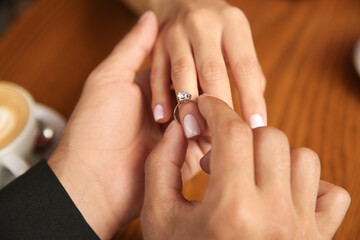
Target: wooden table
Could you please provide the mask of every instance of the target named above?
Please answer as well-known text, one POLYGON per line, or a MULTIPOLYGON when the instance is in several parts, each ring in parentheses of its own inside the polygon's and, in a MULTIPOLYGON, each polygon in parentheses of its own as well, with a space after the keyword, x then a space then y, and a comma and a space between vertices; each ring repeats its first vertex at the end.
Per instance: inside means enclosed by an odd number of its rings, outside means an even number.
MULTIPOLYGON (((230 2, 244 10, 250 20, 259 57, 267 78, 267 88, 266 97, 268 105, 269 124, 283 130, 289 137, 292 146, 307 146, 318 152, 321 158, 323 179, 345 187, 352 195, 352 203, 348 213, 335 239, 360 239, 360 81, 352 66, 352 52, 354 43, 360 35, 360 0, 345 0, 341 1, 329 0, 298 1, 294 0, 231 0, 230 2)), ((114 45, 131 27, 136 21, 136 17, 122 5, 114 0, 60 0, 56 1, 36 0, 5 33, 0 39, 0 78, 16 82, 28 89, 38 102, 45 103, 68 117, 77 101, 87 75, 111 50, 114 45)), ((185 186, 184 192, 187 197, 200 200, 208 179, 205 174, 199 174, 185 186)), ((140 224, 136 221, 121 230, 115 239, 141 239, 140 224)))

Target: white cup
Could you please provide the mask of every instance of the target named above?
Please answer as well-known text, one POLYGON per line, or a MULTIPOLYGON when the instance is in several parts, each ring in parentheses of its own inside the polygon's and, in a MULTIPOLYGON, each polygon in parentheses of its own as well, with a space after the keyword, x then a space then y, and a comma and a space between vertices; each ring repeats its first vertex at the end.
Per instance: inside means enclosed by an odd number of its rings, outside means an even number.
POLYGON ((16 136, 14 140, 9 143, 4 147, 0 151, 0 189, 12 180, 22 174, 30 168, 30 165, 26 159, 32 152, 35 145, 36 139, 38 132, 37 121, 35 115, 35 103, 31 95, 24 89, 16 84, 4 82, 0 82, 0 83, 4 84, 5 83, 7 87, 10 87, 22 96, 26 102, 28 106, 29 111, 28 118, 25 125, 20 133, 16 136))

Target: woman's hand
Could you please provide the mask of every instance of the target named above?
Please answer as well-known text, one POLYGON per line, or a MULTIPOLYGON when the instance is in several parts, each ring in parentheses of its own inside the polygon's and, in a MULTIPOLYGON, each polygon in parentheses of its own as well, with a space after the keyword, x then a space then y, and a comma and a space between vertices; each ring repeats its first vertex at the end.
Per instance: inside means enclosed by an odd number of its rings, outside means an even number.
MULTIPOLYGON (((263 94, 265 87, 265 79, 257 58, 249 24, 245 15, 241 10, 228 4, 222 0, 178 0, 170 1, 155 0, 149 1, 162 23, 162 27, 152 55, 151 83, 152 99, 152 107, 155 120, 160 123, 166 123, 172 116, 172 110, 170 84, 170 77, 176 92, 188 90, 192 96, 192 99, 197 99, 200 91, 216 96, 232 106, 232 101, 230 85, 226 67, 229 63, 234 77, 241 105, 242 115, 245 121, 253 128, 266 125, 267 121, 266 106, 263 94)), ((200 114, 196 104, 192 103, 181 104, 179 115, 187 138, 192 138, 204 131, 204 121, 200 114)))

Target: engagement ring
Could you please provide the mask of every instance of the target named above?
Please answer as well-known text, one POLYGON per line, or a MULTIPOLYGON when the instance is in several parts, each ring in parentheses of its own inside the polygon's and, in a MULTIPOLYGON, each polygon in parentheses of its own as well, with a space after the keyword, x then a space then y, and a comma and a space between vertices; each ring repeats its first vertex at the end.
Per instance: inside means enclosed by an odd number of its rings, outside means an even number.
POLYGON ((197 103, 197 101, 193 100, 191 100, 191 94, 187 91, 180 91, 177 95, 177 100, 178 102, 174 109, 173 114, 174 119, 179 122, 180 122, 177 117, 176 114, 176 112, 179 107, 182 103, 193 102, 197 103))

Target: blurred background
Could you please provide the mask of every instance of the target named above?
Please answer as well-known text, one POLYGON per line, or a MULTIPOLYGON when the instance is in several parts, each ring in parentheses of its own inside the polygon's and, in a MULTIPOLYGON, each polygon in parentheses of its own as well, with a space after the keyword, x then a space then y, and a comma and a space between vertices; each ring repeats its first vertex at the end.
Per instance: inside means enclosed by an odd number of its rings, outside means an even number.
MULTIPOLYGON (((355 240, 360 238, 360 79, 354 68, 354 47, 360 36, 360 0, 228 0, 229 3, 243 10, 249 19, 258 56, 267 80, 266 98, 268 109, 269 125, 279 128, 287 134, 292 147, 303 146, 314 149, 320 155, 322 167, 321 178, 346 188, 352 197, 350 209, 334 239, 355 240)), ((48 105, 66 117, 69 117, 80 95, 84 82, 89 74, 109 53, 115 45, 137 21, 137 16, 117 0, 0 0, 0 79, 12 81, 26 88, 38 102, 48 105)), ((201 173, 184 186, 184 195, 190 199, 201 199, 209 178, 205 173, 201 173)), ((114 239, 142 239, 139 222, 135 221, 121 230, 114 239)), ((234 87, 233 94, 235 110, 240 110, 234 87)), ((148 67, 149 59, 143 67, 148 67)))
POLYGON ((0 0, 0 35, 1 35, 18 14, 19 14, 27 7, 29 3, 33 1, 34 0, 0 0))

